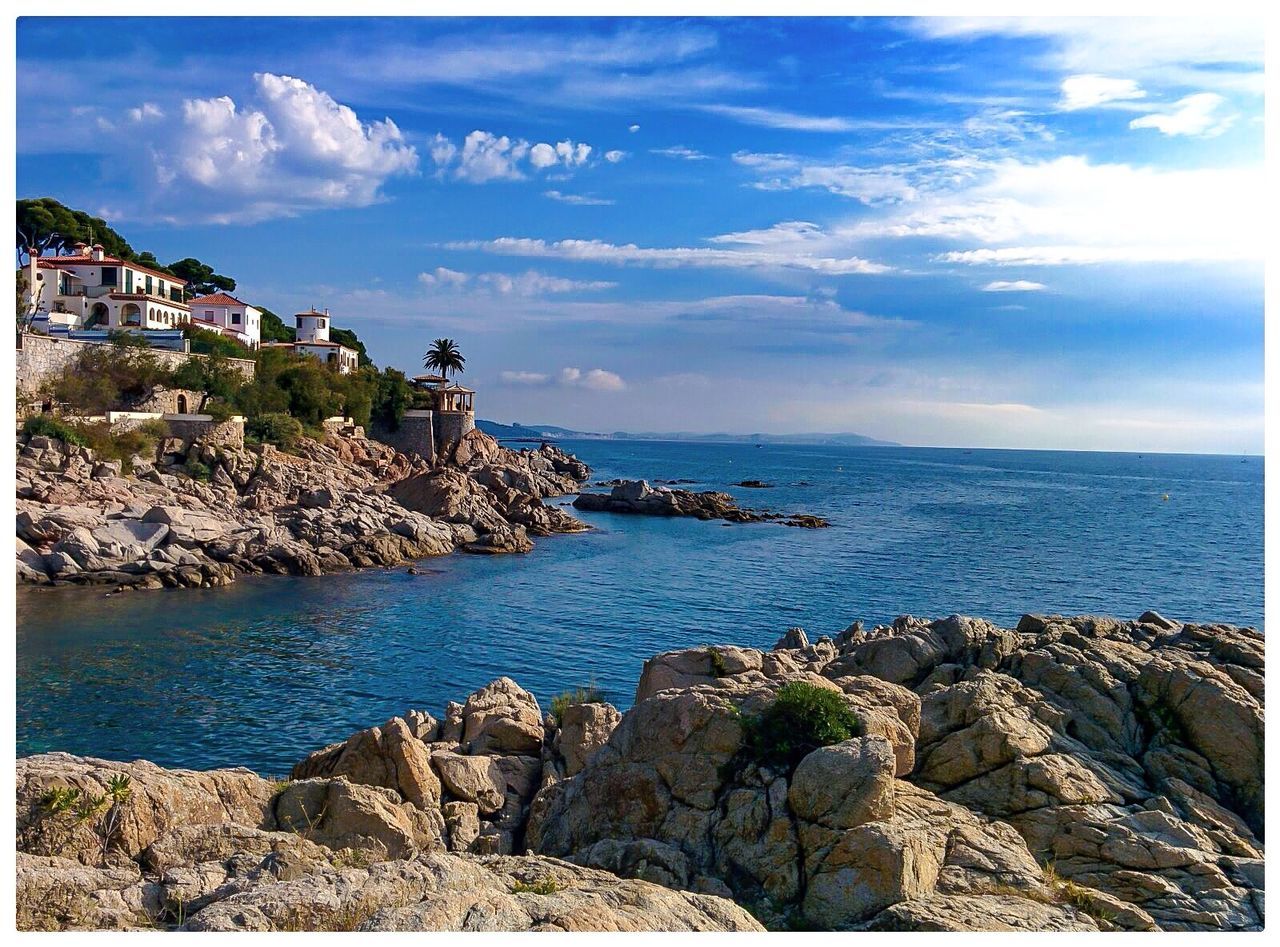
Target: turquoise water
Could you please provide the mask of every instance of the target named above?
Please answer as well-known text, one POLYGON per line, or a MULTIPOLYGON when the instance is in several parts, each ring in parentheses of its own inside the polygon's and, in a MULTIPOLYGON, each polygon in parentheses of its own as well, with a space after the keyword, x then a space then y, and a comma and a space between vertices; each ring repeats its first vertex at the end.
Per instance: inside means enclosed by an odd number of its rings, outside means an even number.
POLYGON ((826 531, 591 514, 592 533, 539 540, 530 556, 482 557, 456 555, 427 562, 431 574, 410 577, 402 569, 323 577, 246 579, 229 589, 138 593, 109 598, 88 590, 20 593, 17 638, 17 752, 56 750, 203 768, 238 764, 281 775, 307 752, 412 707, 438 711, 499 674, 513 676, 543 701, 567 688, 592 681, 620 706, 628 706, 644 659, 661 650, 720 642, 768 647, 791 624, 813 634, 834 633, 856 618, 879 623, 900 614, 939 616, 959 612, 1013 623, 1023 611, 1100 612, 1132 617, 1151 607, 1173 617, 1263 625, 1263 460, 1259 458, 886 448, 837 448, 590 441, 565 444, 595 468, 594 477, 695 478, 693 489, 728 489, 746 505, 821 514, 835 525, 826 531), (772 482, 773 490, 729 487, 744 478, 772 482))

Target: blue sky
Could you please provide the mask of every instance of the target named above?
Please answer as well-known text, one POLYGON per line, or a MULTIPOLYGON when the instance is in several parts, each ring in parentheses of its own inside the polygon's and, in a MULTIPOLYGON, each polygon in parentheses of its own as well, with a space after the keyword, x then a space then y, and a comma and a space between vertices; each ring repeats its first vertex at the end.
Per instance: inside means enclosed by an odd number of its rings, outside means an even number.
POLYGON ((1231 19, 345 19, 129 19, 102 44, 110 20, 25 18, 18 22, 18 196, 50 196, 103 215, 134 244, 166 260, 195 255, 239 280, 238 296, 285 314, 318 305, 361 334, 376 362, 414 372, 430 339, 446 334, 461 343, 482 417, 604 430, 855 431, 911 444, 1087 449, 1258 452, 1263 446, 1263 27, 1231 19))

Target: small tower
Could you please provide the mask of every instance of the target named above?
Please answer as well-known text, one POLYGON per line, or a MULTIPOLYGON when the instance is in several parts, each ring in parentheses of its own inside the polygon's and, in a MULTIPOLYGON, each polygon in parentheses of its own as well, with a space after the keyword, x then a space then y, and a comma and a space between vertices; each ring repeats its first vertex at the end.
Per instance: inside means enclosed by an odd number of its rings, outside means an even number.
POLYGON ((310 343, 329 342, 330 319, 328 309, 321 312, 314 309, 305 312, 296 314, 296 342, 305 344, 310 343))

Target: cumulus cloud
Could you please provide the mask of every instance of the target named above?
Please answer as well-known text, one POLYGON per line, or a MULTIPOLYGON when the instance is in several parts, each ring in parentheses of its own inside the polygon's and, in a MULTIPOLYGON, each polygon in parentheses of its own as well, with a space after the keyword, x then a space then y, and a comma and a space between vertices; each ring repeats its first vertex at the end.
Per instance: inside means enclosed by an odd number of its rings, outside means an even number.
POLYGON ((1095 164, 1080 155, 1038 162, 1009 159, 988 165, 975 182, 950 190, 940 187, 911 205, 895 208, 877 219, 855 223, 848 231, 852 237, 926 237, 948 239, 969 246, 940 254, 944 262, 1003 265, 1025 264, 1040 265, 1170 261, 1227 261, 1260 259, 1266 242, 1259 216, 1252 211, 1258 195, 1265 191, 1262 166, 1169 170, 1123 164, 1095 164))
POLYGON ((566 293, 599 291, 614 288, 618 284, 610 281, 582 281, 552 276, 532 270, 517 274, 490 272, 471 274, 437 266, 433 271, 420 273, 417 278, 421 284, 438 291, 459 291, 464 289, 481 294, 531 297, 566 293))
POLYGON ((627 152, 614 149, 616 150, 610 150, 604 153, 605 160, 615 164, 623 160, 627 156, 627 152))
POLYGON ((605 392, 620 391, 626 388, 625 382, 617 373, 599 368, 584 371, 576 367, 565 367, 553 375, 544 372, 528 371, 505 371, 500 373, 500 379, 503 384, 514 386, 543 387, 555 385, 567 388, 577 388, 605 392))
POLYGON ((1011 281, 1001 280, 996 280, 988 283, 982 287, 982 291, 987 292, 1033 292, 1046 290, 1047 286, 1043 283, 1027 280, 1015 280, 1011 281))
POLYGON ((1154 112, 1134 119, 1128 124, 1131 129, 1152 128, 1168 136, 1215 137, 1228 129, 1238 117, 1234 114, 1219 115, 1218 111, 1226 100, 1218 94, 1205 92, 1188 96, 1180 100, 1167 110, 1154 112))
POLYGON ((127 114, 130 120, 135 123, 140 123, 159 120, 163 118, 165 114, 159 106, 153 103, 145 102, 141 106, 127 110, 127 114))
POLYGON ((694 161, 703 160, 709 160, 710 156, 697 150, 681 145, 676 145, 665 148, 657 149, 650 149, 650 153, 658 155, 677 159, 694 161))
POLYGON ((520 180, 526 178, 528 170, 543 171, 554 168, 575 169, 587 164, 594 149, 590 144, 565 140, 554 144, 541 142, 531 144, 524 139, 495 134, 484 130, 475 130, 467 135, 460 149, 444 135, 436 134, 429 151, 440 175, 451 172, 455 179, 477 184, 498 180, 520 180))
POLYGON ((573 205, 584 206, 610 206, 616 204, 613 200, 584 195, 566 193, 552 189, 543 192, 543 196, 556 201, 573 205))
POLYGON ((1061 83, 1061 99, 1058 107, 1065 111, 1070 111, 1093 108, 1112 102, 1127 101, 1144 98, 1146 94, 1133 79, 1114 78, 1093 74, 1067 76, 1061 83))
POLYGON ((640 124, 633 124, 629 126, 629 132, 634 133, 638 132, 640 129, 640 124))
MULTIPOLYGON (((265 219, 323 207, 364 206, 380 200, 380 188, 390 177, 415 172, 419 156, 390 119, 364 123, 353 110, 301 79, 259 72, 254 77, 256 102, 242 107, 228 96, 186 100, 175 125, 157 124, 159 132, 151 147, 157 178, 163 188, 182 189, 184 213, 218 222, 265 219)), ((144 105, 138 109, 138 121, 161 117, 157 108, 144 105)))
MULTIPOLYGON (((562 259, 620 265, 630 264, 663 268, 682 267, 715 267, 745 269, 791 269, 834 275, 883 273, 890 267, 855 256, 824 256, 815 251, 818 243, 812 234, 802 241, 791 240, 789 245, 774 243, 731 247, 678 247, 662 248, 640 247, 634 244, 619 245, 599 240, 568 239, 552 242, 534 238, 500 237, 492 240, 451 242, 444 245, 448 250, 479 250, 500 255, 562 259)), ((731 239, 734 235, 726 235, 711 241, 746 243, 731 239)))
POLYGON ((561 370, 558 377, 559 383, 564 386, 584 388, 597 391, 619 391, 625 389, 626 385, 621 377, 616 373, 599 368, 591 369, 585 372, 575 367, 566 367, 561 370))

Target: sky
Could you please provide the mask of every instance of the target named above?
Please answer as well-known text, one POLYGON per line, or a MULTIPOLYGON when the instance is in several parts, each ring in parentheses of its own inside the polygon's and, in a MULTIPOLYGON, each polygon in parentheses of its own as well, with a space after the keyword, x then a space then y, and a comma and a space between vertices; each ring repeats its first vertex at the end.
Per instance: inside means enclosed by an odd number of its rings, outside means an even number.
POLYGON ((287 315, 316 305, 359 334, 376 363, 417 373, 432 338, 457 340, 481 417, 594 431, 855 432, 912 445, 1239 453, 1263 450, 1263 31, 1260 22, 1226 18, 928 18, 816 19, 368 19, 20 18, 17 30, 17 195, 48 196, 103 216, 135 246, 167 261, 193 255, 238 280, 237 297, 287 315))

